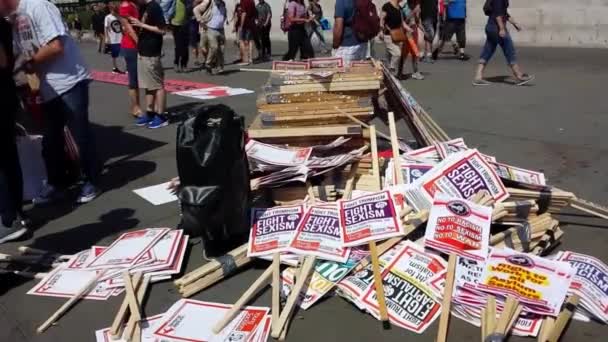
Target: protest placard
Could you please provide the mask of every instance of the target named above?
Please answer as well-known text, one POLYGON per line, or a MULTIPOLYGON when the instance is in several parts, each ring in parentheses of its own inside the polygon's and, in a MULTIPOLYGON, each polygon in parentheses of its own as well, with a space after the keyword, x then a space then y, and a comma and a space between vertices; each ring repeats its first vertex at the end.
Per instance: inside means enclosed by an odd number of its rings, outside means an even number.
MULTIPOLYGON (((436 165, 432 163, 410 162, 404 161, 402 160, 400 164, 401 170, 403 176, 404 184, 411 184, 433 168, 436 165)), ((392 159, 388 162, 385 173, 385 181, 384 179, 385 188, 396 184, 396 179, 394 163, 392 159)))
MULTIPOLYGON (((353 247, 347 261, 342 263, 331 261, 318 261, 315 267, 315 271, 304 287, 305 290, 301 291, 298 301, 299 306, 305 310, 309 308, 322 298, 358 264, 360 260, 368 256, 369 252, 365 249, 357 247, 353 247)), ((287 297, 291 291, 297 271, 293 268, 287 268, 281 273, 282 289, 282 296, 287 297)))
POLYGON ((528 254, 520 253, 505 247, 505 249, 492 249, 485 264, 481 279, 477 287, 482 291, 504 296, 512 296, 525 305, 527 311, 542 314, 556 316, 560 310, 575 272, 567 262, 554 261, 528 254))
POLYGON ((340 262, 345 262, 348 258, 350 252, 350 248, 342 247, 342 243, 341 232, 339 224, 339 212, 336 206, 312 206, 307 211, 297 228, 295 235, 289 246, 288 250, 294 254, 314 255, 322 259, 340 262))
POLYGON ((543 173, 525 169, 497 162, 489 162, 496 172, 502 179, 510 182, 514 185, 536 188, 542 188, 546 186, 545 177, 543 173))
POLYGON ((435 198, 431 209, 425 234, 425 245, 447 254, 454 254, 476 260, 482 261, 486 259, 488 253, 492 208, 490 207, 479 205, 473 202, 450 197, 442 194, 437 194, 435 198))
POLYGON ((261 324, 265 322, 269 309, 260 307, 247 307, 243 308, 236 318, 229 323, 219 334, 213 334, 212 329, 213 324, 225 314, 230 309, 231 305, 183 299, 175 303, 162 317, 154 333, 155 336, 160 339, 168 339, 175 341, 207 342, 226 341, 248 341, 261 324))
POLYGON ((608 322, 608 266, 596 258, 583 254, 567 251, 560 254, 556 260, 566 262, 576 271, 569 290, 570 293, 578 294, 581 298, 583 307, 598 319, 604 322, 608 322))
POLYGON ((86 267, 92 269, 128 267, 133 265, 149 250, 150 250, 163 235, 171 230, 168 228, 149 228, 140 230, 124 233, 99 255, 89 263, 86 267))
POLYGON ((359 197, 352 200, 339 200, 341 237, 344 246, 349 247, 361 245, 367 242, 403 235, 403 230, 400 218, 395 206, 393 198, 388 190, 375 193, 359 197))
POLYGON ((408 193, 408 199, 414 207, 418 210, 430 209, 433 199, 437 193, 442 193, 455 198, 469 199, 479 192, 484 191, 488 193, 495 202, 501 202, 509 196, 507 190, 494 170, 477 150, 473 149, 456 153, 449 156, 420 178, 413 183, 413 187, 408 193))
POLYGON ((267 208, 252 208, 252 225, 248 245, 248 251, 247 255, 250 257, 268 255, 279 252, 287 251, 299 224, 302 219, 305 207, 301 206, 290 206, 267 208))
MULTIPOLYGON (((30 290, 26 293, 32 295, 66 298, 71 298, 76 294, 88 283, 97 277, 101 271, 93 270, 73 269, 58 267, 51 272, 30 290)), ((110 289, 100 282, 81 298, 96 300, 107 300, 113 293, 115 289, 110 289)))
POLYGON ((439 145, 435 144, 422 148, 411 151, 405 153, 405 156, 415 158, 421 160, 427 160, 431 161, 438 162, 446 158, 450 154, 452 154, 464 150, 468 148, 466 144, 462 138, 457 138, 448 141, 439 145), (438 146, 442 147, 441 152, 438 146))
MULTIPOLYGON (((441 306, 437 300, 442 289, 438 288, 436 292, 430 287, 430 282, 436 282, 440 277, 445 275, 446 269, 446 263, 438 256, 425 253, 416 245, 407 241, 405 246, 392 262, 385 267, 382 274, 383 284, 390 320, 394 324, 417 333, 422 333, 439 315, 441 306)), ((378 307, 376 296, 373 286, 370 286, 363 296, 363 303, 370 308, 370 312, 374 313, 378 307)))
MULTIPOLYGON (((158 324, 163 316, 163 314, 159 314, 145 319, 142 319, 139 324, 141 328, 141 342, 158 342, 157 337, 153 335, 154 330, 155 331, 158 324)), ((110 332, 111 328, 109 327, 107 328, 98 330, 95 332, 96 342, 128 342, 122 338, 118 339, 114 339, 110 332)))
POLYGON ((280 146, 266 144, 250 139, 245 148, 248 158, 254 161, 256 165, 259 165, 262 171, 278 167, 290 167, 303 165, 308 159, 312 151, 311 147, 289 149, 278 147, 280 146))

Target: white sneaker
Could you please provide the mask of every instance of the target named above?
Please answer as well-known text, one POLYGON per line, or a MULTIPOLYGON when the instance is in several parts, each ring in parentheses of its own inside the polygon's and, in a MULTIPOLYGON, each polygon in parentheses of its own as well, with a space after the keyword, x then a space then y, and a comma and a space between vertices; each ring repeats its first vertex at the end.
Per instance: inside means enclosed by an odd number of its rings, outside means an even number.
POLYGON ((423 76, 420 72, 416 72, 412 74, 411 77, 416 80, 423 80, 425 79, 424 74, 423 76))

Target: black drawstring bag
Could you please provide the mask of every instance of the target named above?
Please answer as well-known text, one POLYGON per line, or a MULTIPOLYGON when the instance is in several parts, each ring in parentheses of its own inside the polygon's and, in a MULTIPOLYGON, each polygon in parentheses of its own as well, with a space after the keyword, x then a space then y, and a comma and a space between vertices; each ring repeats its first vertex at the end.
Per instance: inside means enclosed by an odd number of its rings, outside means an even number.
POLYGON ((181 187, 178 195, 182 205, 182 220, 179 227, 192 236, 201 236, 206 257, 219 256, 247 241, 249 229, 248 214, 249 190, 249 173, 247 159, 244 149, 244 119, 233 112, 231 108, 221 104, 196 108, 194 115, 179 125, 177 132, 177 164, 181 187))

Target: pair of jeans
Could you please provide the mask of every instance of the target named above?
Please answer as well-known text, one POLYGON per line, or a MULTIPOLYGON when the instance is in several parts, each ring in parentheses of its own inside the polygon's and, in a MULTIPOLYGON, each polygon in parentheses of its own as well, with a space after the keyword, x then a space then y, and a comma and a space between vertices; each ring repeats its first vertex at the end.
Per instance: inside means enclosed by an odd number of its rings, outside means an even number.
POLYGON ((321 26, 316 24, 312 24, 310 29, 309 38, 310 40, 314 34, 315 35, 316 35, 320 42, 323 49, 327 50, 328 49, 323 32, 321 26))
POLYGON ((258 26, 258 34, 255 43, 260 56, 266 56, 271 57, 271 44, 270 35, 271 25, 266 26, 258 26))
POLYGON ((184 68, 187 67, 189 58, 189 42, 190 44, 189 37, 190 29, 189 22, 185 24, 180 26, 173 26, 174 49, 174 65, 180 66, 184 68))
POLYGON ((513 65, 517 63, 516 56, 516 52, 513 41, 508 30, 507 30, 505 26, 506 34, 504 38, 499 36, 499 28, 494 19, 490 18, 485 28, 486 40, 481 53, 479 63, 482 64, 487 64, 494 54, 498 44, 500 46, 509 65, 513 65))
POLYGON ((12 110, 9 108, 3 108, 7 112, 3 116, 0 129, 0 215, 1 223, 6 226, 10 226, 12 223, 22 211, 23 193, 23 181, 21 169, 16 146, 15 115, 16 107, 12 110))
POLYGON ((210 67, 215 67, 223 69, 224 65, 225 34, 223 29, 218 30, 210 28, 207 29, 208 48, 208 52, 206 61, 206 65, 210 67))
POLYGON ((121 52, 125 60, 128 77, 128 85, 129 89, 138 89, 137 56, 137 49, 133 48, 121 48, 121 52))
POLYGON ((302 24, 299 24, 291 26, 288 32, 288 52, 284 55, 283 60, 293 60, 296 56, 299 49, 300 52, 300 59, 314 58, 314 53, 304 25, 302 24))
POLYGON ((84 181, 96 184, 99 176, 100 170, 97 154, 95 137, 89 121, 89 80, 82 80, 68 91, 49 101, 42 104, 45 120, 45 129, 42 142, 44 158, 48 175, 48 184, 61 188, 70 185, 68 177, 69 167, 69 162, 65 151, 66 141, 64 133, 64 126, 68 127, 75 141, 79 155, 79 167, 84 181))

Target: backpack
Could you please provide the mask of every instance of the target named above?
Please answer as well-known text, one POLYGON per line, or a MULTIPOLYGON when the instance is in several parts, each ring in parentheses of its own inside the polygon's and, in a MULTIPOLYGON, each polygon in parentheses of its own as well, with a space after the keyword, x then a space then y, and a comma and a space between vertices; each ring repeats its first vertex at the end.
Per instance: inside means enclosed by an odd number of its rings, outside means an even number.
POLYGON ((483 6, 483 11, 486 16, 490 16, 492 14, 493 8, 493 0, 486 0, 483 6))
POLYGON ((280 26, 281 30, 285 33, 289 30, 291 26, 291 22, 289 18, 289 14, 288 10, 287 3, 284 3, 284 6, 283 13, 280 19, 280 26))
POLYGON ((376 7, 371 0, 354 0, 355 7, 352 22, 352 28, 357 39, 361 42, 366 42, 377 36, 380 30, 380 19, 378 15, 376 7))

